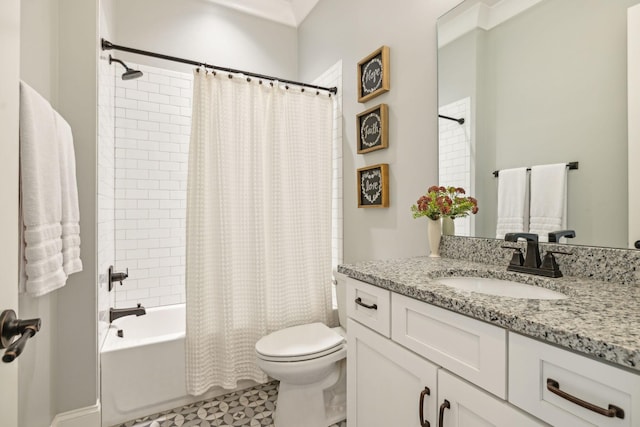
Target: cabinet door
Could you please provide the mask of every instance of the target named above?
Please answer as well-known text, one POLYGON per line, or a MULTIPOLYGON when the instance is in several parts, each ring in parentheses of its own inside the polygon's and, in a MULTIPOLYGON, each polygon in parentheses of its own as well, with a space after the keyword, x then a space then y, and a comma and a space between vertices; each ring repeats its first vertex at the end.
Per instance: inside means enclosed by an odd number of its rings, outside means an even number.
POLYGON ((439 409, 442 413, 443 424, 433 424, 439 427, 487 427, 491 426, 502 427, 524 427, 543 426, 547 424, 535 419, 502 401, 479 389, 459 379, 441 368, 438 373, 438 389, 439 409))
POLYGON ((348 337, 347 374, 347 416, 349 427, 385 427, 390 426, 421 427, 420 408, 422 403, 424 421, 428 421, 431 427, 435 427, 437 375, 437 367, 389 340, 354 321, 349 318, 347 327, 348 337), (425 387, 429 389, 429 395, 425 391, 425 387))

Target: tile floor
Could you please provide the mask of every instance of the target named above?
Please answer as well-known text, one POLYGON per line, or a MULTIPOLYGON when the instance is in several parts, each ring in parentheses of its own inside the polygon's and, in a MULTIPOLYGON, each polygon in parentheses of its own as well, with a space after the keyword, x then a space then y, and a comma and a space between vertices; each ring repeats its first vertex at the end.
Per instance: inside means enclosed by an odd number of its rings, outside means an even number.
MULTIPOLYGON (((196 403, 123 423, 113 427, 234 427, 238 426, 251 427, 273 427, 273 414, 276 405, 278 389, 278 381, 273 381, 268 383, 196 403)), ((329 427, 347 427, 346 421, 329 427)))

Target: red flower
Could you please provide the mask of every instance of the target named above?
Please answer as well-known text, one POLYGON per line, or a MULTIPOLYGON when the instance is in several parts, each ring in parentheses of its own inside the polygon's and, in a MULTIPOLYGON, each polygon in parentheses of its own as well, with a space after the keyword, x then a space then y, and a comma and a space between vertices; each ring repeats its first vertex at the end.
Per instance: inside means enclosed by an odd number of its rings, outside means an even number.
POLYGON ((426 216, 431 219, 436 220, 443 216, 448 216, 452 218, 464 217, 470 214, 475 214, 478 212, 477 201, 474 197, 465 197, 466 191, 461 187, 455 187, 451 186, 447 187, 434 185, 429 187, 427 193, 420 197, 415 205, 411 206, 414 218, 426 216))

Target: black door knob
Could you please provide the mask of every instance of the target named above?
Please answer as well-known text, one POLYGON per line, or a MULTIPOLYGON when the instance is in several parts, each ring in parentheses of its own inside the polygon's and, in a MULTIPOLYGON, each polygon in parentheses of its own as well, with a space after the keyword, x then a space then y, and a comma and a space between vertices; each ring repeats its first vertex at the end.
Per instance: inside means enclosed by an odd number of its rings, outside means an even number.
POLYGON ((27 340, 34 336, 40 330, 41 322, 40 318, 23 320, 16 318, 16 313, 12 310, 5 310, 0 315, 0 349, 7 349, 2 357, 2 361, 6 363, 10 363, 22 353, 26 344, 27 340), (14 336, 20 337, 14 341, 14 336))
POLYGON ((640 249, 640 240, 636 240, 638 241, 635 241, 634 245, 636 249, 640 249))

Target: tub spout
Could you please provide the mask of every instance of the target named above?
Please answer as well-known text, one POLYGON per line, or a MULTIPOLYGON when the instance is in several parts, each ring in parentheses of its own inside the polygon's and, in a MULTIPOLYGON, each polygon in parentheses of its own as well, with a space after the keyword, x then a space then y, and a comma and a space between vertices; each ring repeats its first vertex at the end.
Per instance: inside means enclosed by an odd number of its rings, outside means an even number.
POLYGON ((147 314, 145 309, 140 303, 135 307, 118 309, 114 308, 110 308, 109 315, 109 319, 110 323, 119 318, 131 315, 139 316, 147 314))

